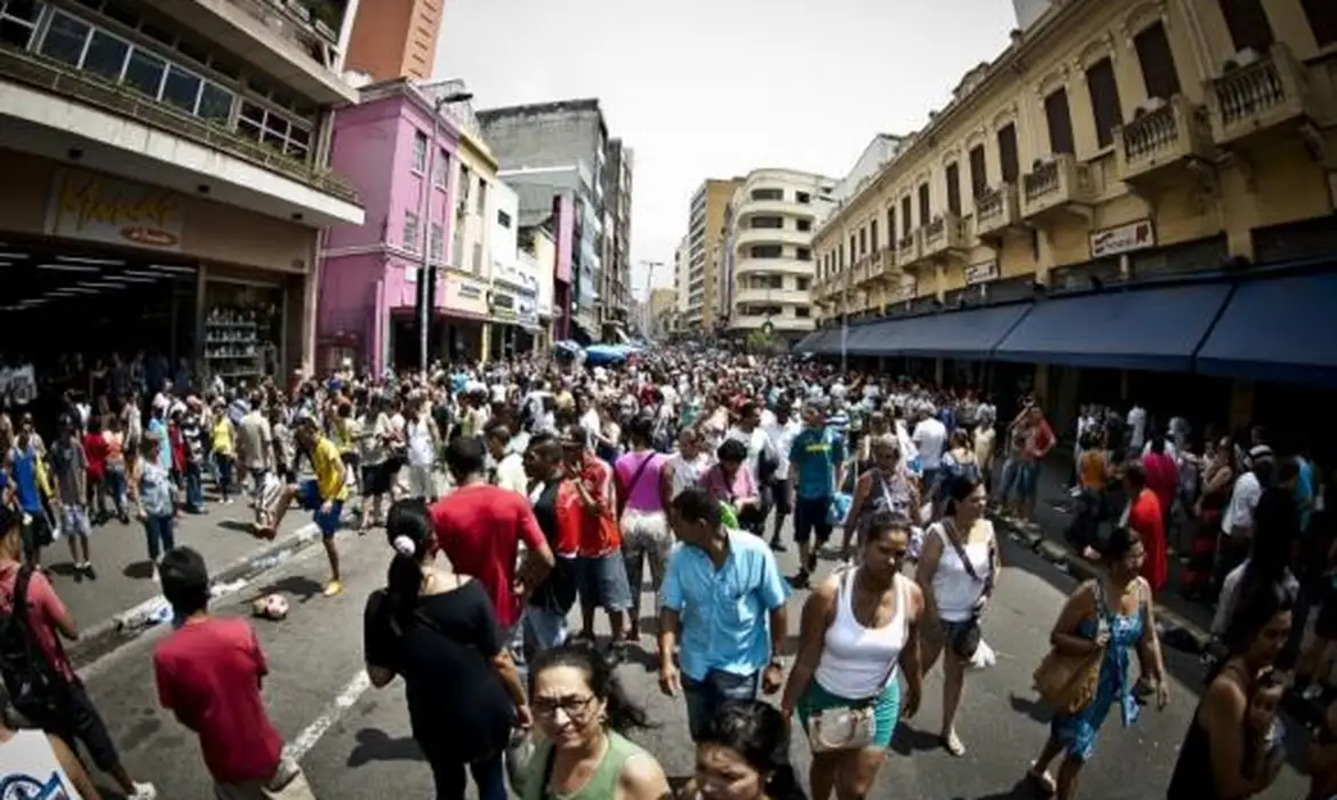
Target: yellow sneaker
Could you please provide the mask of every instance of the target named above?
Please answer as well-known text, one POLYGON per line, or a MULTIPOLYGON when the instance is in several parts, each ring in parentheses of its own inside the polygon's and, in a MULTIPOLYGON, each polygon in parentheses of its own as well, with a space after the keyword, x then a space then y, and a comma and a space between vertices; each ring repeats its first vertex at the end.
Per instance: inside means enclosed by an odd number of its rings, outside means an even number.
POLYGON ((322 594, 327 597, 331 597, 339 594, 342 590, 342 583, 338 580, 331 580, 325 587, 322 594))

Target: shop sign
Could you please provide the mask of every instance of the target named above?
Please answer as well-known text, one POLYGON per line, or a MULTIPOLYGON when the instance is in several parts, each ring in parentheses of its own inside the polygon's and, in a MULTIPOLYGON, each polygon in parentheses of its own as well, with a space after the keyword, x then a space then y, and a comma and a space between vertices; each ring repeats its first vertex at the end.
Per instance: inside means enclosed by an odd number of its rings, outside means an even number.
POLYGON ((517 318, 516 305, 516 298, 512 294, 494 289, 490 294, 490 310, 493 317, 499 320, 510 321, 517 318))
POLYGON ((181 197, 175 192, 93 173, 62 168, 56 171, 47 208, 45 231, 48 235, 120 245, 130 245, 166 251, 179 251, 183 230, 183 213, 181 197))
POLYGON ((976 285, 997 279, 1000 273, 997 259, 986 262, 967 266, 964 271, 966 286, 976 285))
POLYGON ((1123 225, 1094 232, 1090 235, 1091 258, 1097 259, 1152 247, 1156 245, 1154 229, 1152 222, 1149 218, 1135 221, 1123 225))
POLYGON ((489 313, 486 287, 475 279, 454 274, 449 274, 446 281, 445 306, 447 312, 453 311, 481 317, 489 313))

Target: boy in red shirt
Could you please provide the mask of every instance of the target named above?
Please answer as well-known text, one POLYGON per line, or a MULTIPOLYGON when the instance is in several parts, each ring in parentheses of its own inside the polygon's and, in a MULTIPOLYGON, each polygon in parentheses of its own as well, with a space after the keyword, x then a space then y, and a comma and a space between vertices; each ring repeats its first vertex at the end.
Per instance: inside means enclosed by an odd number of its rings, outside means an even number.
POLYGON ((195 551, 182 547, 166 552, 158 566, 163 593, 182 625, 156 647, 153 661, 160 702, 184 725, 198 734, 204 761, 215 782, 215 796, 221 800, 244 800, 248 798, 282 798, 286 800, 315 800, 299 765, 283 754, 284 741, 269 719, 259 689, 268 669, 254 631, 244 618, 215 618, 208 613, 209 583, 205 560, 195 551))

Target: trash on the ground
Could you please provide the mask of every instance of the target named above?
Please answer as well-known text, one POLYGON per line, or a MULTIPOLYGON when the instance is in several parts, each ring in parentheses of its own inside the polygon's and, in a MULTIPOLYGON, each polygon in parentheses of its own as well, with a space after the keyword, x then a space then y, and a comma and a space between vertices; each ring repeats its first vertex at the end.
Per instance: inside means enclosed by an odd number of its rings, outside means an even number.
POLYGON ((242 579, 238 579, 227 583, 216 583, 210 587, 210 594, 211 598, 216 598, 235 593, 241 590, 247 585, 247 581, 242 579))

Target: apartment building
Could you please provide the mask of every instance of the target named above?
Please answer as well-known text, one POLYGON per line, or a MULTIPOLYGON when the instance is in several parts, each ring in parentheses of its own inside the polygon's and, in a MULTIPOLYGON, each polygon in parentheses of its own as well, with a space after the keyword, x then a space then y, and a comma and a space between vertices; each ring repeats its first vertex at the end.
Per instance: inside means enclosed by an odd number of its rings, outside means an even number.
POLYGON ((1027 384, 1071 412, 1077 398, 1146 396, 1174 390, 1205 392, 1199 378, 1228 387, 1219 419, 1243 420, 1254 407, 1284 405, 1285 384, 1337 385, 1332 347, 1308 343, 1337 341, 1331 306, 1337 299, 1337 275, 1322 268, 1298 269, 1298 262, 1329 259, 1337 248, 1337 159, 1337 80, 1329 56, 1337 45, 1337 4, 1312 0, 1165 0, 1141 3, 1070 0, 1041 11, 998 57, 966 74, 943 109, 824 223, 813 244, 818 266, 817 304, 826 327, 800 346, 817 352, 894 359, 906 370, 926 361, 939 379, 979 382, 985 359, 1007 388, 1027 384))
POLYGON ((0 295, 0 336, 30 344, 39 369, 71 340, 97 342, 99 351, 151 349, 195 364, 197 374, 239 379, 296 368, 315 368, 315 314, 319 231, 331 225, 362 223, 365 214, 354 187, 327 168, 333 108, 358 99, 341 78, 340 20, 317 13, 314 4, 255 0, 146 2, 0 0, 0 174, 6 176, 0 206, 0 263, 6 277, 0 295))
POLYGON ((634 152, 619 139, 615 138, 608 142, 608 163, 603 176, 603 190, 605 210, 603 273, 599 307, 601 317, 600 322, 605 339, 616 341, 626 341, 633 288, 631 284, 631 225, 634 152))
POLYGON ((726 307, 723 302, 720 268, 722 262, 726 211, 735 191, 742 182, 741 177, 727 180, 706 179, 693 195, 689 209, 689 221, 687 239, 687 271, 680 277, 680 291, 685 297, 680 326, 683 331, 700 331, 715 332, 727 319, 726 307))
POLYGON ((431 76, 442 15, 442 0, 352 0, 348 13, 352 19, 351 31, 347 49, 346 68, 365 74, 375 81, 391 80, 402 77, 423 80, 431 76))
POLYGON ((833 205, 830 196, 839 181, 823 176, 786 169, 757 169, 747 175, 735 191, 725 211, 725 245, 718 251, 724 266, 717 271, 721 277, 720 294, 728 318, 727 329, 731 335, 744 336, 755 331, 792 344, 815 328, 811 290, 816 271, 811 239, 833 205))

